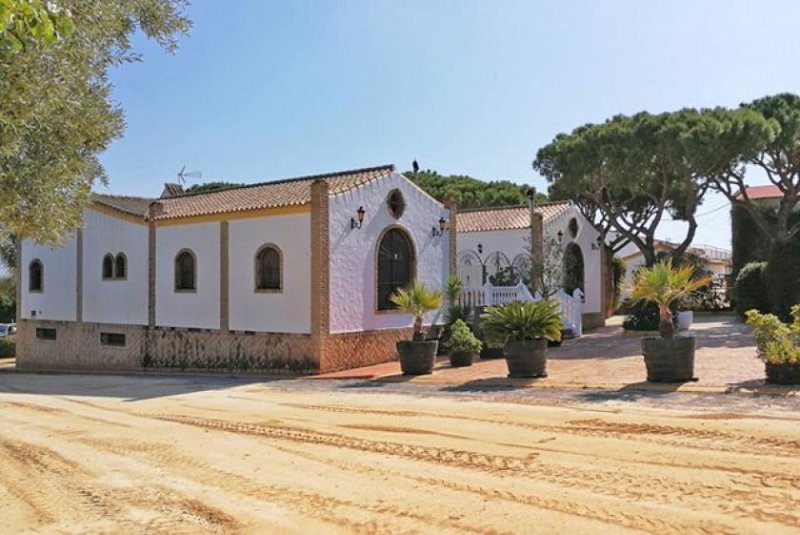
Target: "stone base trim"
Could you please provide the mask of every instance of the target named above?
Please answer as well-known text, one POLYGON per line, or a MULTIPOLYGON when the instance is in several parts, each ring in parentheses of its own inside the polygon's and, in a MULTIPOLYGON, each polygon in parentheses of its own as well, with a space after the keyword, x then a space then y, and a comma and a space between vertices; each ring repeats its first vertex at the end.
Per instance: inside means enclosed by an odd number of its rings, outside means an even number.
POLYGON ((397 360, 396 341, 411 340, 413 333, 413 328, 392 329, 335 334, 328 335, 326 342, 326 349, 320 371, 324 373, 365 366, 397 360))
POLYGON ((159 369, 223 371, 260 371, 272 373, 318 373, 320 366, 313 356, 310 334, 276 333, 231 333, 194 329, 151 328, 144 326, 37 320, 23 320, 18 324, 16 365, 19 370, 52 370, 137 371, 145 369, 159 369), (125 347, 105 345, 101 343, 101 332, 125 334, 125 347), (37 328, 56 329, 56 340, 39 339, 36 335, 37 328))
POLYGON ((596 313, 584 313, 582 316, 583 330, 587 331, 601 327, 605 326, 605 322, 606 318, 604 312, 600 312, 596 313))

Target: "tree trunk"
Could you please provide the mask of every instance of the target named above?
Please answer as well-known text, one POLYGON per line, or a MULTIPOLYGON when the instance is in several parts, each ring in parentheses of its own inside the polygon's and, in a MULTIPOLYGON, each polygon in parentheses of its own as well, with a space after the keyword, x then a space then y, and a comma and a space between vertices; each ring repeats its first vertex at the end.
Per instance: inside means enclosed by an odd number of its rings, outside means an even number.
POLYGON ((675 334, 675 328, 671 310, 667 307, 659 305, 660 319, 659 332, 662 338, 667 339, 673 338, 675 334))
POLYGON ((413 330, 414 328, 413 341, 425 341, 425 333, 423 327, 423 317, 415 317, 413 330))

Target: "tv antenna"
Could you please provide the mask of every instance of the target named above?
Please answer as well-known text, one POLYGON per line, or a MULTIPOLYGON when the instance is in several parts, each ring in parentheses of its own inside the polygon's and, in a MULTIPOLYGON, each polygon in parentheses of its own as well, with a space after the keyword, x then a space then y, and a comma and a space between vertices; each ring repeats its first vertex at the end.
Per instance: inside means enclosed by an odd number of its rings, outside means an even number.
POLYGON ((198 179, 202 178, 202 173, 198 171, 196 172, 186 172, 186 167, 185 164, 177 174, 179 184, 184 185, 186 184, 186 178, 194 178, 198 179))

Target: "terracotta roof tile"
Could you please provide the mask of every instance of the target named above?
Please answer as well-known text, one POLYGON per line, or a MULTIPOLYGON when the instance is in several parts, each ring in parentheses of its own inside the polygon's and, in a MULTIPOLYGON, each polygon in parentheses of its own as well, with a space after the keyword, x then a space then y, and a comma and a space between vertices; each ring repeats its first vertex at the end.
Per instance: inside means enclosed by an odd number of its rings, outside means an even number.
POLYGON ((93 201, 98 204, 105 206, 130 215, 140 216, 144 219, 147 214, 149 205, 153 202, 154 199, 139 197, 112 195, 95 193, 93 196, 93 201))
POLYGON ((384 166, 282 180, 196 194, 190 194, 159 200, 163 211, 153 219, 157 220, 248 211, 261 209, 303 205, 309 203, 311 198, 311 184, 318 179, 328 181, 330 194, 342 193, 363 184, 395 172, 394 165, 384 166))
MULTIPOLYGON (((524 229, 530 227, 530 213, 527 205, 518 205, 513 206, 472 209, 457 212, 457 232, 480 232, 502 230, 524 229)), ((565 212, 573 204, 568 201, 559 201, 560 202, 541 203, 537 205, 537 209, 542 215, 545 222, 565 212)))
MULTIPOLYGON (((746 190, 749 199, 753 200, 766 199, 781 198, 783 197, 783 193, 778 186, 772 185, 765 185, 761 186, 755 186, 747 187, 746 190)), ((743 194, 739 193, 736 199, 741 199, 743 194)))

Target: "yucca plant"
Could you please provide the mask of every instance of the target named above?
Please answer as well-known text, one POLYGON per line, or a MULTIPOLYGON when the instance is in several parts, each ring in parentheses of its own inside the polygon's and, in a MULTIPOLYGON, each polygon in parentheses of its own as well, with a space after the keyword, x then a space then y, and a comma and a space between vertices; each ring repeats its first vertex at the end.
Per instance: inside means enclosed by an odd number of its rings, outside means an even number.
POLYGON ((559 305, 554 301, 548 299, 535 302, 514 302, 499 306, 489 306, 481 317, 481 325, 488 338, 493 342, 503 343, 541 339, 547 339, 553 341, 560 341, 563 326, 560 317, 559 305))
POLYGON ((659 326, 659 332, 662 338, 667 339, 673 338, 675 334, 671 305, 696 293, 711 282, 712 276, 696 277, 695 269, 690 264, 675 268, 669 260, 662 260, 650 267, 641 269, 631 290, 631 299, 635 302, 652 302, 658 306, 660 319, 659 326))
POLYGON ((472 307, 468 304, 459 302, 461 297, 461 293, 463 289, 463 282, 455 276, 450 276, 445 286, 444 293, 447 303, 446 317, 447 325, 451 327, 456 321, 461 320, 466 323, 468 321, 472 311, 472 307))
POLYGON ((413 338, 414 341, 421 341, 425 339, 425 332, 423 326, 423 318, 425 314, 438 310, 442 305, 443 297, 441 291, 430 289, 422 283, 415 280, 406 287, 398 290, 390 297, 390 301, 401 311, 414 315, 414 323, 413 327, 414 331, 413 338))

